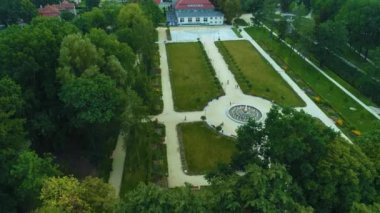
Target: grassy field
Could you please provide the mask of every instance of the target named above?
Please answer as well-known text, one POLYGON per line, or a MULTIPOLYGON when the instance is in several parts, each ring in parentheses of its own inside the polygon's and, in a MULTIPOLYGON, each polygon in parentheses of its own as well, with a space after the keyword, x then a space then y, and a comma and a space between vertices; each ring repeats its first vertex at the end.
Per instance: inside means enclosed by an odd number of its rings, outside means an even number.
POLYGON ((334 111, 328 110, 322 106, 322 108, 329 116, 342 118, 345 122, 343 129, 347 132, 356 129, 362 132, 367 132, 375 128, 374 124, 379 121, 371 114, 349 97, 310 65, 303 60, 300 56, 296 55, 287 47, 274 38, 270 37, 269 32, 262 28, 253 27, 255 28, 247 28, 247 32, 273 57, 280 66, 285 67, 288 73, 302 86, 306 89, 310 89, 320 96, 325 103, 322 105, 326 105, 334 111), (350 110, 354 108, 357 110, 350 110))
POLYGON ((237 81, 245 94, 259 96, 269 100, 273 100, 277 104, 284 106, 298 107, 305 106, 305 104, 299 97, 264 58, 260 55, 252 45, 247 41, 229 41, 217 42, 217 45, 225 60, 228 64, 230 69, 234 74, 237 81), (228 51, 223 51, 224 49, 228 51))
POLYGON ((176 111, 193 111, 202 110, 210 100, 223 95, 223 91, 218 80, 215 76, 215 73, 209 60, 206 55, 200 42, 195 43, 172 43, 166 45, 170 72, 170 76, 173 93, 174 105, 176 111))
POLYGON ((220 134, 215 130, 210 128, 206 123, 202 122, 198 122, 194 123, 188 123, 180 124, 178 127, 180 139, 182 142, 184 150, 189 173, 194 174, 204 174, 213 169, 220 163, 229 163, 232 155, 236 150, 235 145, 235 141, 231 138, 224 136, 220 134))

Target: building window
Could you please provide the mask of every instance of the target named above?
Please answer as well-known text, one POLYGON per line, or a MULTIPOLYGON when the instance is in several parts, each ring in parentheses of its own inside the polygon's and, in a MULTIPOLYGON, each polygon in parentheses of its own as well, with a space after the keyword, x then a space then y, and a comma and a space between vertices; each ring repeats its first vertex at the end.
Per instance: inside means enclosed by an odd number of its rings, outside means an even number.
POLYGON ((192 18, 190 18, 192 17, 188 18, 188 22, 192 22, 192 18))
POLYGON ((196 19, 196 22, 200 22, 200 18, 198 16, 196 19))
POLYGON ((184 22, 184 18, 180 18, 180 22, 184 22))
POLYGON ((206 22, 208 21, 208 18, 206 17, 204 17, 203 21, 206 22))

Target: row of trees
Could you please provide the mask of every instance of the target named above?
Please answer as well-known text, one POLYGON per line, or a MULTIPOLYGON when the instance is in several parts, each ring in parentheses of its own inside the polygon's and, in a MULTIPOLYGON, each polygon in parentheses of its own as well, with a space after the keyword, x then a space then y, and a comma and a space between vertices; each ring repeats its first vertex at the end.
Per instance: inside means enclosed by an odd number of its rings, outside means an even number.
MULTIPOLYGON (((365 58, 369 57, 369 52, 374 51, 376 47, 380 47, 380 31, 377 24, 380 20, 380 1, 365 0, 355 1, 348 0, 346 1, 324 1, 316 5, 316 22, 314 30, 310 33, 306 33, 308 39, 316 41, 317 43, 308 47, 317 57, 321 65, 329 68, 368 97, 378 104, 380 103, 380 82, 375 79, 380 77, 380 64, 372 65, 368 63, 368 66, 357 69, 339 58, 341 54, 344 58, 348 48, 347 44, 349 44, 361 53, 365 58), (365 67, 366 72, 362 72, 365 67)), ((374 52, 373 56, 376 58, 378 53, 374 52)))
POLYGON ((122 131, 128 140, 140 143, 150 139, 138 135, 151 136, 155 128, 144 128, 151 123, 141 123, 142 119, 152 112, 161 97, 153 89, 151 78, 155 73, 156 65, 156 33, 154 28, 157 23, 156 17, 151 17, 150 11, 155 10, 150 3, 120 5, 106 4, 101 9, 96 8, 77 17, 71 22, 53 18, 36 17, 27 26, 10 26, 0 32, 0 152, 0 212, 29 211, 42 205, 42 211, 47 212, 51 208, 61 208, 61 202, 69 202, 75 206, 90 202, 81 209, 65 209, 69 211, 92 211, 92 206, 107 204, 90 204, 100 199, 103 194, 96 198, 89 196, 88 193, 96 194, 102 191, 89 191, 96 185, 112 194, 100 179, 86 179, 82 182, 72 177, 56 177, 73 173, 79 177, 93 175, 107 179, 111 165, 109 157, 114 149, 117 136, 122 131), (74 194, 54 195, 59 188, 70 190, 78 187, 74 194), (85 168, 80 167, 81 176, 75 170, 83 161, 89 162, 85 168), (66 159, 75 159, 75 165, 70 166, 66 159), (57 202, 51 200, 59 198, 57 202), (50 152, 54 155, 44 154, 50 152))
POLYGON ((245 1, 245 7, 254 14, 255 21, 261 21, 276 29, 280 38, 290 37, 294 46, 305 55, 312 55, 312 58, 317 59, 322 67, 326 67, 331 70, 377 104, 380 104, 380 84, 378 79, 380 78, 380 32, 378 26, 380 19, 380 2, 371 0, 362 0, 358 1, 350 0, 341 0, 337 1, 333 0, 299 1, 284 1, 270 0, 266 1, 258 0, 245 1), (290 22, 283 17, 279 16, 273 12, 278 9, 284 12, 289 12, 294 13, 295 18, 294 22, 290 22), (365 62, 369 56, 374 61, 375 65, 365 62), (365 58, 363 58, 353 51, 356 50, 365 58), (351 57, 356 57, 355 61, 350 62, 351 57), (279 2, 281 7, 277 8, 279 2))

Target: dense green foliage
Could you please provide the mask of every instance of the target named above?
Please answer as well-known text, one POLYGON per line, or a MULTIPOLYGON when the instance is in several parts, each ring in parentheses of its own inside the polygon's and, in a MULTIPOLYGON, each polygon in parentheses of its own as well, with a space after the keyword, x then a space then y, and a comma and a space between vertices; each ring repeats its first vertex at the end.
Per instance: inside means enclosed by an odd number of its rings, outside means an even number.
POLYGON ((38 196, 44 180, 47 177, 60 174, 57 168, 52 162, 52 158, 48 156, 41 158, 33 151, 29 149, 29 144, 26 138, 26 133, 24 129, 25 120, 21 116, 24 106, 24 102, 22 98, 20 86, 7 77, 0 78, 0 168, 1 172, 0 179, 0 211, 5 212, 13 211, 16 209, 19 211, 27 211, 34 208, 38 202, 38 196))
MULTIPOLYGON (((107 191, 110 186, 105 184, 100 180, 85 179, 78 189, 80 196, 63 195, 65 199, 48 193, 56 193, 56 188, 61 188, 64 182, 50 188, 49 177, 64 174, 72 174, 80 178, 89 175, 94 175, 107 180, 111 165, 110 156, 120 132, 134 143, 143 143, 137 138, 141 133, 153 135, 155 129, 144 127, 153 124, 141 122, 157 105, 160 98, 157 92, 153 90, 151 79, 157 67, 154 20, 143 11, 158 11, 146 2, 146 5, 134 4, 121 5, 117 4, 106 4, 100 9, 96 8, 75 18, 72 23, 60 19, 39 17, 32 20, 30 24, 25 26, 9 26, 0 33, 0 118, 0 153, 0 198, 0 211, 9 212, 18 211, 27 212, 43 204, 39 211, 48 212, 55 210, 77 211, 70 207, 92 211, 93 207, 99 212, 109 211, 114 208, 114 203, 100 203, 101 199, 109 197, 97 192, 107 191), (41 188, 43 193, 39 196, 41 188)), ((19 18, 17 14, 12 13, 16 17, 9 17, 1 10, 7 1, 0 3, 1 16, 6 24, 14 23, 19 18)), ((34 1, 35 4, 44 4, 52 2, 34 1)))
POLYGON ((233 19, 238 17, 241 13, 241 1, 239 0, 211 0, 210 2, 215 6, 217 10, 219 10, 223 12, 227 23, 230 24, 232 23, 233 19))
POLYGON ((35 5, 29 0, 3 0, 1 1, 0 2, 0 24, 8 25, 17 23, 28 22, 35 16, 36 16, 37 12, 35 5))
POLYGON ((355 201, 370 204, 377 200, 376 180, 379 175, 374 166, 375 161, 368 157, 357 145, 351 144, 341 138, 329 128, 325 127, 318 121, 302 112, 298 112, 288 109, 284 109, 280 111, 277 109, 272 109, 264 125, 252 121, 238 130, 238 146, 239 153, 235 156, 232 167, 238 170, 246 170, 247 165, 254 162, 264 168, 271 168, 272 164, 276 163, 285 165, 290 175, 294 178, 294 182, 299 186, 298 199, 305 202, 313 207, 316 211, 327 212, 333 211, 344 212, 349 211, 355 201))
POLYGON ((36 212, 47 212, 55 210, 59 212, 114 212, 117 202, 117 200, 114 189, 108 184, 104 183, 101 179, 90 177, 88 177, 81 181, 73 177, 64 176, 58 178, 54 177, 46 179, 42 188, 40 198, 42 202, 42 206, 36 212))
POLYGON ((237 153, 232 164, 221 165, 206 176, 210 182, 210 186, 195 192, 191 192, 189 187, 167 190, 151 185, 141 185, 131 192, 127 193, 120 210, 128 212, 164 211, 216 212, 331 212, 374 212, 379 208, 378 199, 377 180, 379 176, 376 166, 378 149, 374 146, 379 141, 378 133, 366 136, 358 143, 368 144, 367 149, 361 149, 358 145, 349 143, 319 121, 304 113, 289 109, 274 108, 268 115, 268 119, 262 124, 252 121, 238 129, 237 153), (178 204, 178 199, 182 200, 178 204))

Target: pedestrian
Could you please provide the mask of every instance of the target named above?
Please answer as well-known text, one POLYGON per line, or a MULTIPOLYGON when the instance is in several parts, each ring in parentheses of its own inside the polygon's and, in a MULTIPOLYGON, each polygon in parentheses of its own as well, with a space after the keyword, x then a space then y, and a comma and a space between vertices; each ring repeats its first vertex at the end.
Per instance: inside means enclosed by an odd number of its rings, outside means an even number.
POLYGON ((187 117, 186 119, 186 115, 184 119, 186 122, 187 117))

